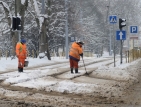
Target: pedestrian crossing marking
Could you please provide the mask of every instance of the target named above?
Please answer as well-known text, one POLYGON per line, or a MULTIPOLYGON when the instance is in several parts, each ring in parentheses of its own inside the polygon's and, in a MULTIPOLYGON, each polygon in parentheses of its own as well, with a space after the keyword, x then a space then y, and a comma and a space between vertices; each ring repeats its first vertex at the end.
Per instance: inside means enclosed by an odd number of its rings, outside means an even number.
POLYGON ((115 18, 113 16, 110 21, 110 22, 114 23, 115 22, 116 23, 117 22, 115 18))

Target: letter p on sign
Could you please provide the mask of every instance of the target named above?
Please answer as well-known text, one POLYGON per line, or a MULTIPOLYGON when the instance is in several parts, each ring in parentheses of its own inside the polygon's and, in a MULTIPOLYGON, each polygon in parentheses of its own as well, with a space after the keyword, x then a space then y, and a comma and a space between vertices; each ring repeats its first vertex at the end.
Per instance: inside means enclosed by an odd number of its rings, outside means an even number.
POLYGON ((130 26, 130 33, 138 33, 138 27, 136 26, 130 26))

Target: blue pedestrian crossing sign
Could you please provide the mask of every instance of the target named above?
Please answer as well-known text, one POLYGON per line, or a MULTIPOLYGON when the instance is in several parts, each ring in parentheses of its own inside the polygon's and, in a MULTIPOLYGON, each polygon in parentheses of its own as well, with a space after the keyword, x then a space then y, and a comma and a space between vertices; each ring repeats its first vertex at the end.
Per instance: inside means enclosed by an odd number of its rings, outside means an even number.
POLYGON ((126 40, 126 31, 116 31, 116 40, 126 40))
POLYGON ((136 26, 130 26, 130 33, 135 33, 133 34, 138 33, 138 27, 136 26))
POLYGON ((110 24, 114 24, 117 23, 117 16, 116 15, 113 15, 109 16, 109 18, 110 24))

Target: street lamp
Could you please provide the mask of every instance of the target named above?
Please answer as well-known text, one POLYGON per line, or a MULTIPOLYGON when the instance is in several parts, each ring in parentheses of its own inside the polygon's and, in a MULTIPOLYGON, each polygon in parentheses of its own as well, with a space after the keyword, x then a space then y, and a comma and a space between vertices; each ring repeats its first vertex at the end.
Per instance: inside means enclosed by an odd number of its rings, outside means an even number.
MULTIPOLYGON (((109 36, 110 43, 109 44, 109 54, 111 57, 111 33, 110 35, 111 32, 112 31, 108 32, 109 36)), ((106 20, 107 18, 107 25, 109 20, 108 14, 109 15, 110 2, 110 0, 109 0, 108 4, 109 5, 105 7, 107 7, 107 15, 106 20)))
POLYGON ((66 18, 65 29, 65 33, 66 37, 65 40, 66 52, 65 50, 66 59, 68 59, 68 14, 67 9, 68 11, 67 2, 69 1, 65 0, 65 8, 66 18))

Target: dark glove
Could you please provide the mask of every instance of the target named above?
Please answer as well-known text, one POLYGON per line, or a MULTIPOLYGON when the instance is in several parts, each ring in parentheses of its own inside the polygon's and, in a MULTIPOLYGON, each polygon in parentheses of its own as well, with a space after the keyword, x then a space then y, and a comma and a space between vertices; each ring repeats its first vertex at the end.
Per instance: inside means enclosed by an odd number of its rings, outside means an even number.
POLYGON ((83 53, 82 53, 80 55, 83 59, 83 53))

